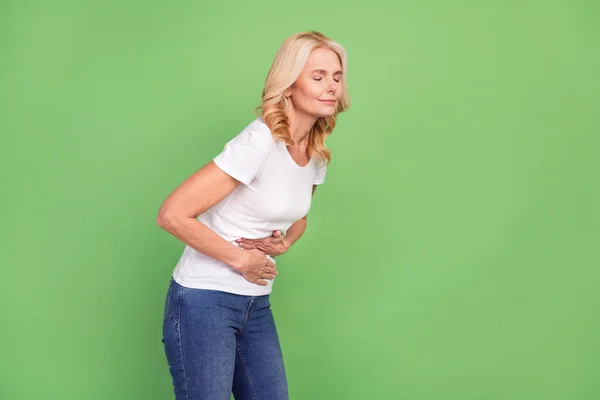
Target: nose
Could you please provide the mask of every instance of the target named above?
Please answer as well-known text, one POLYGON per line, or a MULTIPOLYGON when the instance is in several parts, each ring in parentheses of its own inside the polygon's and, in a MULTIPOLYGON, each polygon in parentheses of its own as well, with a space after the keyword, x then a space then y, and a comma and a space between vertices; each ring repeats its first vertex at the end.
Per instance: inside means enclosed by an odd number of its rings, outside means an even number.
POLYGON ((327 90, 327 93, 330 93, 335 94, 337 90, 337 88, 338 82, 332 81, 334 82, 331 82, 327 90))

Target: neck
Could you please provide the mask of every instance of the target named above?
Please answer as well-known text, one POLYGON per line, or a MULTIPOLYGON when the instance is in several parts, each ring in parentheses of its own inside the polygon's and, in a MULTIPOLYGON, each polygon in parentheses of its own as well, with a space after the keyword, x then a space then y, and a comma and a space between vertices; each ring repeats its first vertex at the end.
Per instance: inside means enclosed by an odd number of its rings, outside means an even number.
POLYGON ((297 110, 292 109, 288 109, 286 112, 288 119, 290 134, 295 146, 297 145, 306 144, 310 131, 314 125, 318 118, 313 116, 298 112, 297 110))

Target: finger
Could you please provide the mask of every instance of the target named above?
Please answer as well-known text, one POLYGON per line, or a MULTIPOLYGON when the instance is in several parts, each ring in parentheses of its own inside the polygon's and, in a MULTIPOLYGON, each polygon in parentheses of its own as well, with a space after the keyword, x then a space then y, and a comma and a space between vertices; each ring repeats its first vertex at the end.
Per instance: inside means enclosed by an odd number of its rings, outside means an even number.
POLYGON ((265 270, 259 274, 259 277, 263 279, 273 279, 278 273, 276 270, 272 269, 267 269, 269 270, 265 270))
POLYGON ((250 243, 260 242, 262 240, 260 239, 250 239, 242 238, 235 241, 239 242, 250 243))
POLYGON ((244 242, 239 245, 244 247, 245 248, 251 249, 258 248, 259 244, 260 243, 252 242, 244 242))
POLYGON ((264 246, 259 245, 255 245, 254 249, 255 248, 261 251, 267 255, 267 254, 270 255, 270 250, 264 246))
POLYGON ((263 286, 265 286, 269 283, 265 280, 261 279, 255 283, 258 283, 256 284, 263 286))
POLYGON ((269 254, 273 251, 273 247, 271 245, 263 243, 257 243, 255 244, 256 248, 257 248, 265 253, 269 254))

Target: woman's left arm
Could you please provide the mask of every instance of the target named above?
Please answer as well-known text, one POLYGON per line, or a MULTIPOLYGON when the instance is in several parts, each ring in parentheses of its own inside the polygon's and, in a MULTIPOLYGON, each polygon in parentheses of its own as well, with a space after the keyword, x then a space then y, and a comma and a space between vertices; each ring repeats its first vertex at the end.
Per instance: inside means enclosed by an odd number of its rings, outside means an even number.
MULTIPOLYGON (((237 240, 238 245, 242 248, 249 250, 255 248, 260 250, 269 255, 276 256, 283 254, 288 251, 291 246, 300 239, 306 229, 307 221, 307 216, 305 216, 291 225, 287 231, 284 237, 280 231, 275 232, 273 236, 261 239, 250 239, 242 238, 237 240)), ((312 194, 314 196, 317 185, 313 185, 312 194)))

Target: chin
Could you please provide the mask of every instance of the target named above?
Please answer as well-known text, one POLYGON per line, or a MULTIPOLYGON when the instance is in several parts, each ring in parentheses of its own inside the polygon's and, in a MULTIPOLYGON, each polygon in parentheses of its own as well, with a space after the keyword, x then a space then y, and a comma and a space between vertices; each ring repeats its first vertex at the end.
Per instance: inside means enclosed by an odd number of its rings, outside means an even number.
POLYGON ((317 117, 328 117, 334 115, 336 111, 337 107, 326 107, 326 108, 318 110, 319 111, 314 114, 317 117))
POLYGON ((329 117, 334 115, 337 109, 337 103, 335 107, 318 105, 320 106, 319 107, 315 107, 311 109, 306 109, 305 113, 312 116, 316 118, 320 118, 329 117))

